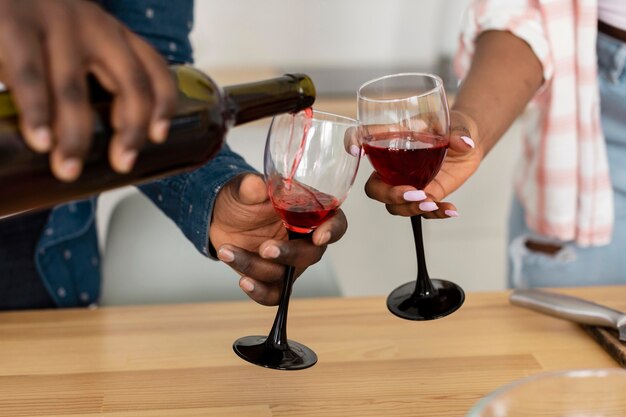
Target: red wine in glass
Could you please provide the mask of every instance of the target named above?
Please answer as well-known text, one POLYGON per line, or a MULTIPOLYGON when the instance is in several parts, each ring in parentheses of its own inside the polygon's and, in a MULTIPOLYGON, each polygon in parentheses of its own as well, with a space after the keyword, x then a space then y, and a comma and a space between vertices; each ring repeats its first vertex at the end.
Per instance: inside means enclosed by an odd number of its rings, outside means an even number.
POLYGON ((388 184, 395 185, 410 185, 422 190, 436 175, 440 168, 446 153, 449 140, 445 137, 436 135, 407 131, 405 132, 382 132, 367 138, 363 146, 373 167, 388 184))
POLYGON ((270 197, 275 209, 283 221, 286 228, 292 231, 302 233, 307 233, 313 230, 336 212, 340 204, 336 198, 328 194, 318 191, 313 188, 294 180, 283 179, 274 184, 270 184, 270 197))

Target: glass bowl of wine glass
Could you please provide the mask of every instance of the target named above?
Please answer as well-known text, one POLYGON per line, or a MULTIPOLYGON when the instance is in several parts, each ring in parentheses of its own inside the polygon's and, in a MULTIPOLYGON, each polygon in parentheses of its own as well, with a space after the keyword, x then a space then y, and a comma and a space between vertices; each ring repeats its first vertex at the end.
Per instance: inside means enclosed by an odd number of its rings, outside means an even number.
POLYGON ((573 370, 541 373, 528 377, 505 386, 484 397, 472 409, 466 417, 626 417, 626 370, 617 369, 599 369, 573 370))

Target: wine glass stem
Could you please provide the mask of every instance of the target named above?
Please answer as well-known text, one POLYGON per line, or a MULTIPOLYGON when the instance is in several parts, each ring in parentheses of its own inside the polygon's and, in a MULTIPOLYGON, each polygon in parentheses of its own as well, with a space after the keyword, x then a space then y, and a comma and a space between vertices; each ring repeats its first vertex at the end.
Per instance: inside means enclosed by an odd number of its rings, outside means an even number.
MULTIPOLYGON (((287 334, 287 318, 289 302, 295 276, 295 267, 287 265, 283 277, 283 286, 281 292, 278 310, 271 330, 266 340, 267 344, 276 349, 288 349, 287 334)), ((304 238, 306 234, 299 233, 288 230, 288 235, 290 240, 304 238)))
POLYGON ((436 291, 433 286, 428 274, 426 265, 424 247, 421 223, 421 215, 411 216, 411 221, 416 251, 417 265, 418 270, 415 290, 413 295, 417 297, 432 296, 436 295, 436 291))

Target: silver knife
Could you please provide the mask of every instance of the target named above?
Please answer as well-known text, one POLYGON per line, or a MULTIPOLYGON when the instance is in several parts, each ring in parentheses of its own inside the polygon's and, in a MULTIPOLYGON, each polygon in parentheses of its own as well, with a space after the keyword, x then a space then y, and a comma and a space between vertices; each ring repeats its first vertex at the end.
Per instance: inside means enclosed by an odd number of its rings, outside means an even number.
POLYGON ((518 289, 513 291, 509 298, 512 304, 524 307, 556 317, 583 324, 601 326, 613 328, 617 330, 621 341, 626 341, 626 314, 616 310, 579 298, 541 290, 529 289, 518 289))

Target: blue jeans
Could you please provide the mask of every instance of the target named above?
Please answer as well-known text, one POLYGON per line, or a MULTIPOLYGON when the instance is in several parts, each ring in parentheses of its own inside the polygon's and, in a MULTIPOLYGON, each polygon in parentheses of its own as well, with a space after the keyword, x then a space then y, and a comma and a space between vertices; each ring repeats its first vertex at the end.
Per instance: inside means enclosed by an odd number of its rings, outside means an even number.
POLYGON ((510 287, 548 287, 626 284, 626 69, 626 44, 599 32, 597 42, 598 70, 601 104, 601 121, 607 145, 610 172, 614 194, 615 220, 612 242, 607 246, 583 248, 579 247, 573 242, 562 242, 540 236, 530 230, 524 220, 524 209, 518 200, 514 197, 509 220, 509 242, 508 253, 509 267, 508 282, 510 287), (528 241, 549 243, 561 248, 557 252, 551 254, 529 249, 526 244, 528 241))

